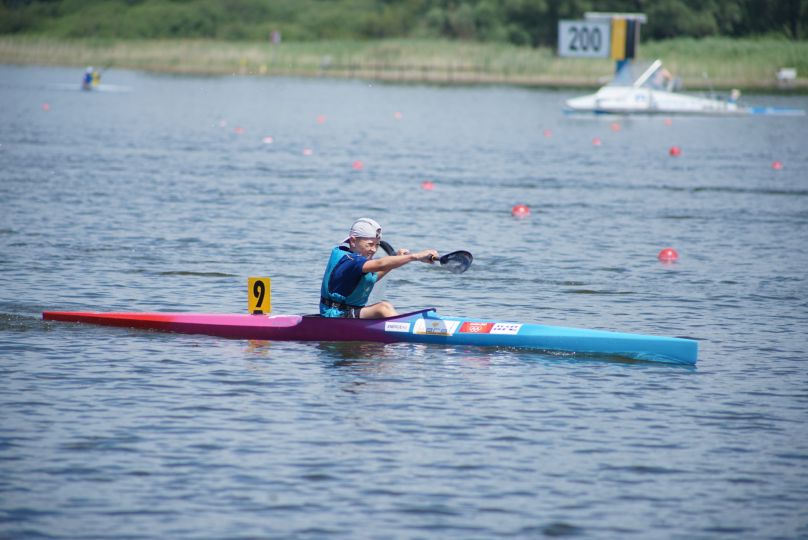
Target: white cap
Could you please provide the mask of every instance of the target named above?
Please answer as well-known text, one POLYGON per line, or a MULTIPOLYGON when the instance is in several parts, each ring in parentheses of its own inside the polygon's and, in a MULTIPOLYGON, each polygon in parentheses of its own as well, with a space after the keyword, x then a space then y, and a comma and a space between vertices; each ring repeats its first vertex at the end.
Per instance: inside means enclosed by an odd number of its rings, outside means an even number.
POLYGON ((381 227, 375 220, 368 218, 361 218, 354 222, 350 230, 349 235, 342 243, 347 243, 351 237, 362 238, 374 238, 378 240, 381 239, 381 227))

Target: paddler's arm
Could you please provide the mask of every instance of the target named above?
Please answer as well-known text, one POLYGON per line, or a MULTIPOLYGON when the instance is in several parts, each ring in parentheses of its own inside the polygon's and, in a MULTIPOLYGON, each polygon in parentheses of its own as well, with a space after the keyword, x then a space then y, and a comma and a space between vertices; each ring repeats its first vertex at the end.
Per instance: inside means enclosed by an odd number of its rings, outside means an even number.
POLYGON ((433 249, 423 251, 416 253, 411 253, 405 249, 400 249, 397 255, 384 257, 379 259, 372 259, 365 262, 362 268, 362 272, 366 273, 373 272, 377 273, 377 279, 381 279, 391 270, 399 267, 411 262, 418 261, 425 262, 430 264, 439 257, 437 251, 433 249))

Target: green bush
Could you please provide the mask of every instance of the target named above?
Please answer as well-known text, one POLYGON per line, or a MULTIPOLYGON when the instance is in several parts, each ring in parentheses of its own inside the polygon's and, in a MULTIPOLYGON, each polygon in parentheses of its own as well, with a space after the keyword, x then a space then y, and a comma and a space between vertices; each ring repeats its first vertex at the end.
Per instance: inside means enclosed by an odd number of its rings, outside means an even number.
POLYGON ((643 40, 656 40, 677 37, 705 37, 718 35, 738 37, 776 33, 797 40, 805 37, 808 30, 808 3, 800 0, 708 0, 533 0, 0 0, 0 33, 46 35, 61 37, 150 38, 212 38, 236 40, 266 39, 267 28, 280 29, 287 40, 360 39, 403 37, 423 37, 555 46, 558 19, 581 18, 585 11, 644 11, 649 19, 642 31, 643 40))

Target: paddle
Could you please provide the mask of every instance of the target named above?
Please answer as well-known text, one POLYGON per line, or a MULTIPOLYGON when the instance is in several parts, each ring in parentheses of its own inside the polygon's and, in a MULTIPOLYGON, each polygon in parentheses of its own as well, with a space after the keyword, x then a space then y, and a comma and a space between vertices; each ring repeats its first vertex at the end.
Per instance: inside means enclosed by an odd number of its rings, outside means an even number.
MULTIPOLYGON (((459 274, 464 272, 469 268, 473 261, 473 256, 470 252, 463 250, 459 250, 443 255, 438 258, 433 258, 433 260, 438 261, 440 265, 452 273, 459 274)), ((384 240, 380 240, 379 245, 387 254, 391 256, 396 254, 395 250, 389 243, 384 240)))

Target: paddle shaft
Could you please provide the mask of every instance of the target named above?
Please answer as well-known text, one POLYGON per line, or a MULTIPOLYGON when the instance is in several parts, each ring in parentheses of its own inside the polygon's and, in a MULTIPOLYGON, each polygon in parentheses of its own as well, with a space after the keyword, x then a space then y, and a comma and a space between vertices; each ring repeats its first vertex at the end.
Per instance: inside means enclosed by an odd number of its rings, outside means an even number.
MULTIPOLYGON (((467 251, 459 250, 444 255, 440 257, 432 257, 432 261, 437 261, 443 266, 447 266, 454 273, 462 273, 470 266, 473 260, 471 253, 467 251)), ((395 249, 386 240, 380 240, 379 245, 384 250, 387 255, 392 256, 396 254, 395 249)))

